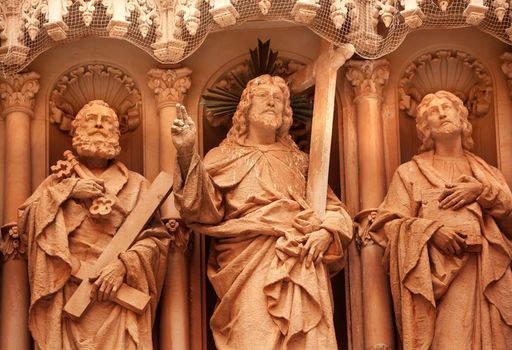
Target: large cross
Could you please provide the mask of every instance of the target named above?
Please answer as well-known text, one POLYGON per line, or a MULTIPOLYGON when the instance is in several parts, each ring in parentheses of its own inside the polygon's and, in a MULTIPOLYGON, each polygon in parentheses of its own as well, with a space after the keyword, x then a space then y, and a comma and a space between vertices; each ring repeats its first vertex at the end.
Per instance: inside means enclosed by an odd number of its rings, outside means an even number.
POLYGON ((321 218, 325 215, 328 181, 329 164, 333 122, 337 71, 354 53, 354 47, 350 44, 345 44, 337 49, 326 40, 322 39, 319 56, 315 62, 290 78, 290 87, 293 92, 298 92, 305 89, 314 84, 315 90, 313 116, 311 135, 307 189, 307 198, 311 206, 321 218))

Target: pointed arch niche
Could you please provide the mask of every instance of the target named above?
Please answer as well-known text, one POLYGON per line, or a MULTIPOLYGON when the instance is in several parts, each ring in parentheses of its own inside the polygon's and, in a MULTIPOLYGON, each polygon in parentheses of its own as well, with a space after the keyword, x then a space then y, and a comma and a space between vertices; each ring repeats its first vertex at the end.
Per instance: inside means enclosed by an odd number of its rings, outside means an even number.
POLYGON ((121 136, 120 142, 122 149, 121 153, 116 159, 121 160, 129 169, 143 174, 143 136, 141 124, 142 118, 142 99, 140 90, 134 79, 122 69, 109 63, 95 61, 74 66, 60 75, 50 90, 49 103, 49 164, 52 165, 62 158, 62 153, 68 149, 72 149, 70 131, 72 121, 80 109, 91 100, 104 100, 115 110, 120 122, 121 136))
POLYGON ((496 129, 493 86, 492 76, 487 68, 477 59, 464 51, 447 49, 437 49, 416 57, 411 63, 406 66, 398 81, 399 107, 400 111, 399 118, 401 163, 408 161, 417 153, 420 143, 416 133, 415 118, 416 107, 425 95, 441 90, 447 90, 460 97, 469 111, 469 118, 473 128, 473 138, 475 142, 473 152, 483 158, 492 165, 497 166, 498 162, 498 156, 496 140, 496 129))

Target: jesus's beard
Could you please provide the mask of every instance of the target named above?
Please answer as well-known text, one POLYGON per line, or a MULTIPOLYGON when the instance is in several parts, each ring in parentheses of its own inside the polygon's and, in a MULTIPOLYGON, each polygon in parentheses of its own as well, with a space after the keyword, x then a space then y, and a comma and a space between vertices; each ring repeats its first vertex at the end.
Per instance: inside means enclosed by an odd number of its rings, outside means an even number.
POLYGON ((73 147, 80 156, 85 157, 99 157, 105 159, 113 159, 119 154, 121 149, 119 143, 118 137, 111 137, 100 135, 89 136, 83 133, 76 133, 73 138, 72 143, 73 147))

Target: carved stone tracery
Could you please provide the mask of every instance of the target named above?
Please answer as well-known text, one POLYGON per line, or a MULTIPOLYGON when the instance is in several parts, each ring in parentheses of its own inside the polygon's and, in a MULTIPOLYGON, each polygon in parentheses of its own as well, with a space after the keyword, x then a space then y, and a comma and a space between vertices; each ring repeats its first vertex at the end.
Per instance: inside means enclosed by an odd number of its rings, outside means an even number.
MULTIPOLYGON (((127 18, 133 12, 138 12, 138 27, 140 32, 143 37, 146 37, 150 29, 153 24, 153 22, 160 23, 159 18, 159 12, 155 0, 127 0, 126 5, 128 11, 127 18)), ((107 0, 112 1, 114 0, 107 0)))
POLYGON ((40 16, 43 16, 46 21, 47 21, 49 17, 48 6, 48 0, 27 0, 22 3, 21 13, 23 20, 25 28, 31 40, 34 41, 36 38, 40 30, 40 16))
POLYGON ((416 107, 425 95, 441 90, 446 90, 452 92, 460 98, 468 109, 470 118, 483 117, 488 113, 492 99, 492 80, 488 71, 480 62, 470 55, 464 52, 455 50, 438 50, 420 56, 407 66, 400 81, 398 90, 400 97, 399 106, 408 116, 415 117, 416 107))
POLYGON ((122 133, 134 130, 139 126, 141 118, 141 94, 132 77, 119 69, 105 64, 87 64, 75 68, 61 76, 55 85, 50 97, 50 121, 58 126, 61 131, 69 131, 72 121, 77 113, 87 102, 97 99, 104 100, 115 110, 118 116, 122 133))

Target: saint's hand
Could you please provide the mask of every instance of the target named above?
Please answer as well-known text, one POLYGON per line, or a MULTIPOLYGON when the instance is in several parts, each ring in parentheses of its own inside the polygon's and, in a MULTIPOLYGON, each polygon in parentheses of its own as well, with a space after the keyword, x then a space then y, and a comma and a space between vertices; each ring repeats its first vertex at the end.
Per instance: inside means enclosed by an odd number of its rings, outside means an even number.
POLYGON ((117 260, 117 261, 106 266, 98 273, 97 277, 91 279, 91 282, 94 282, 92 286, 91 297, 101 301, 111 300, 116 294, 123 282, 124 278, 126 274, 126 268, 124 264, 121 260, 117 260))
POLYGON ((466 205, 473 203, 483 190, 483 185, 477 180, 468 176, 461 176, 456 183, 447 185, 439 198, 439 207, 443 209, 451 208, 453 210, 459 209, 466 205))
POLYGON ((431 238, 432 242, 443 254, 448 255, 461 255, 467 247, 465 240, 467 237, 467 235, 461 232, 457 232, 449 228, 445 227, 441 227, 433 234, 431 238))
POLYGON ((79 179, 72 191, 71 197, 79 199, 86 199, 98 197, 104 194, 104 188, 103 181, 99 179, 79 179))
POLYGON ((173 142, 176 148, 179 155, 191 155, 193 151, 196 137, 196 128, 195 124, 188 114, 184 106, 177 103, 176 108, 176 113, 177 115, 171 127, 171 133, 173 142))
POLYGON ((302 237, 298 242, 304 244, 301 248, 300 258, 301 262, 306 257, 306 267, 310 267, 312 262, 317 263, 321 262, 323 258, 323 255, 328 248, 332 240, 331 233, 324 229, 320 229, 320 230, 309 233, 302 237))

